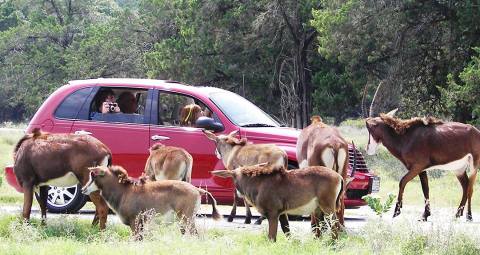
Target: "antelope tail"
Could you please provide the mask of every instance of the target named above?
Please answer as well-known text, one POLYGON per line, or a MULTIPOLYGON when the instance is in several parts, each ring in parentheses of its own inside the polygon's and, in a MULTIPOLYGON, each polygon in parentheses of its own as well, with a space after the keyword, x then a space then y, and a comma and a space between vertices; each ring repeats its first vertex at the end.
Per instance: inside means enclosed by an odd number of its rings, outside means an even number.
POLYGON ((214 220, 218 220, 222 218, 221 214, 218 212, 217 207, 217 203, 215 199, 214 198, 211 193, 203 189, 199 188, 197 188, 201 194, 206 194, 209 200, 210 199, 212 202, 212 217, 214 220))
POLYGON ((344 181, 342 177, 341 179, 341 187, 339 192, 337 196, 336 203, 336 212, 339 212, 340 211, 342 206, 341 203, 341 199, 344 193, 344 181))

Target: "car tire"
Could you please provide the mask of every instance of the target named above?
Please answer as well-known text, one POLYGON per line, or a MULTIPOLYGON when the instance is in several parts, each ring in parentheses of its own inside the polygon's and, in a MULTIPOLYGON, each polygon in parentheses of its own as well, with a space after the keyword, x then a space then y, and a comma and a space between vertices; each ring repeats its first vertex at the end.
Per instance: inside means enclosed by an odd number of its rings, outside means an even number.
MULTIPOLYGON (((81 186, 82 185, 78 184, 70 187, 61 187, 49 186, 48 190, 47 207, 48 212, 53 213, 75 213, 79 211, 83 207, 87 201, 88 197, 81 193, 81 186)), ((39 198, 37 192, 35 195, 39 198)))

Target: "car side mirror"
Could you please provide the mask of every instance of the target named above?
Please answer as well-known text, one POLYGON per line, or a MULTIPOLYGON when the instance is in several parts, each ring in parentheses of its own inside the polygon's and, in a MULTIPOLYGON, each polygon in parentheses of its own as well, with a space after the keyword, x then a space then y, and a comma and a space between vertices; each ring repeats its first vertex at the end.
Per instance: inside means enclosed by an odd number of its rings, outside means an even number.
POLYGON ((221 123, 217 122, 212 118, 201 116, 203 117, 199 117, 196 121, 195 124, 197 128, 202 128, 208 130, 214 131, 215 132, 219 132, 224 130, 224 126, 221 123))

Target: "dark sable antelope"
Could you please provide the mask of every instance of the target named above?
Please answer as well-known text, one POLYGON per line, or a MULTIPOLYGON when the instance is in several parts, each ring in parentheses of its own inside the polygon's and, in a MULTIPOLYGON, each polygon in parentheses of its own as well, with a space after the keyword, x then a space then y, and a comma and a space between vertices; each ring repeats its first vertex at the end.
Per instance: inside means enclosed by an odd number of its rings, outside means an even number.
MULTIPOLYGON (((216 143, 216 154, 219 159, 222 159, 224 165, 227 169, 232 170, 242 166, 249 166, 261 163, 269 163, 268 167, 274 169, 284 168, 287 169, 288 159, 285 151, 273 144, 249 144, 245 138, 239 139, 235 137, 238 131, 234 131, 227 135, 221 135, 217 136, 209 131, 204 130, 205 135, 216 143)), ((234 201, 231 213, 227 220, 231 223, 236 214, 237 192, 234 192, 234 201)), ((245 223, 248 224, 251 222, 251 212, 248 204, 245 200, 246 214, 245 223)), ((260 218, 254 223, 261 224, 262 218, 260 218)))
POLYGON ((144 225, 148 219, 144 214, 153 210, 156 214, 162 215, 163 219, 169 222, 175 218, 180 219, 182 235, 186 231, 192 234, 196 234, 195 221, 195 215, 201 204, 201 195, 206 194, 211 201, 213 210, 212 216, 216 221, 221 217, 216 208, 216 201, 210 193, 202 189, 195 187, 189 183, 176 180, 148 181, 148 179, 142 178, 137 182, 128 176, 126 170, 119 166, 114 166, 108 167, 100 166, 91 168, 90 179, 86 185, 81 189, 84 194, 89 194, 97 190, 101 190, 101 195, 108 203, 112 210, 114 210, 124 224, 128 225, 137 239, 142 239, 142 231, 144 225))
POLYGON ((185 150, 181 148, 171 146, 167 146, 157 143, 150 148, 150 155, 147 160, 144 172, 151 180, 182 180, 191 183, 191 176, 193 161, 192 156, 185 150))
MULTIPOLYGON (((325 216, 331 216, 335 221, 335 213, 340 205, 340 199, 343 194, 343 178, 337 173, 325 167, 317 166, 294 170, 286 170, 282 168, 275 170, 263 164, 252 166, 240 167, 234 170, 215 170, 211 174, 224 178, 233 178, 236 188, 250 204, 254 205, 261 214, 268 219, 269 225, 269 231, 268 235, 269 239, 275 241, 277 233, 278 224, 279 220, 284 233, 289 236, 289 226, 287 214, 294 215, 305 215, 312 214, 312 227, 315 232, 317 237, 321 235, 321 230, 324 226, 325 216)), ((337 220, 332 227, 332 235, 336 239, 339 226, 337 220)))
MULTIPOLYGON (((41 209, 42 221, 46 220, 46 209, 48 185, 64 187, 73 186, 80 182, 83 185, 87 183, 89 179, 89 167, 100 165, 109 165, 111 161, 111 152, 104 144, 95 138, 87 135, 59 134, 53 134, 41 133, 39 129, 34 129, 32 134, 28 134, 21 138, 16 145, 14 152, 14 169, 16 177, 24 192, 23 218, 28 221, 30 216, 34 190, 39 188, 39 196, 37 199, 41 209)), ((96 207, 96 212, 93 223, 95 225, 100 221, 100 228, 104 230, 108 212, 108 207, 105 202, 100 196, 97 191, 89 196, 96 207)))
POLYGON ((425 200, 425 209, 421 219, 425 222, 430 214, 428 179, 426 171, 432 169, 450 170, 454 172, 462 186, 463 192, 462 198, 455 217, 462 216, 466 202, 468 199, 467 220, 472 220, 471 205, 471 200, 477 173, 477 169, 480 164, 480 131, 470 125, 454 122, 446 122, 433 118, 413 118, 409 120, 401 120, 393 117, 396 111, 395 109, 387 114, 381 114, 380 117, 366 119, 366 126, 369 132, 369 141, 367 147, 367 153, 371 155, 375 154, 377 146, 380 142, 407 167, 408 173, 400 180, 398 198, 394 213, 394 217, 399 215, 402 204, 404 188, 410 180, 419 175, 425 200), (467 169, 470 169, 470 176, 467 175, 467 169))
MULTIPOLYGON (((311 166, 323 166, 333 170, 342 176, 346 185, 351 181, 347 179, 348 153, 348 144, 344 139, 336 128, 324 124, 319 116, 312 116, 310 125, 302 130, 297 141, 297 151, 296 155, 300 168, 311 166)), ((341 206, 337 215, 340 224, 344 225, 344 210, 345 208, 343 196, 341 199, 341 206)))

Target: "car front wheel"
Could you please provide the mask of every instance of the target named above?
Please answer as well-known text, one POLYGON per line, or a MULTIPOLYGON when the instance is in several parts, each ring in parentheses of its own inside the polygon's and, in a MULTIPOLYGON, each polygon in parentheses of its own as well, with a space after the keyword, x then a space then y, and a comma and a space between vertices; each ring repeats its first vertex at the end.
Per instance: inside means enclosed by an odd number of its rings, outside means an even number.
MULTIPOLYGON (((87 201, 87 196, 81 193, 81 188, 80 184, 68 187, 63 187, 49 186, 48 191, 47 204, 47 208, 49 212, 54 213, 75 213, 79 211, 83 207, 87 201)), ((38 197, 38 194, 35 195, 38 197)))

